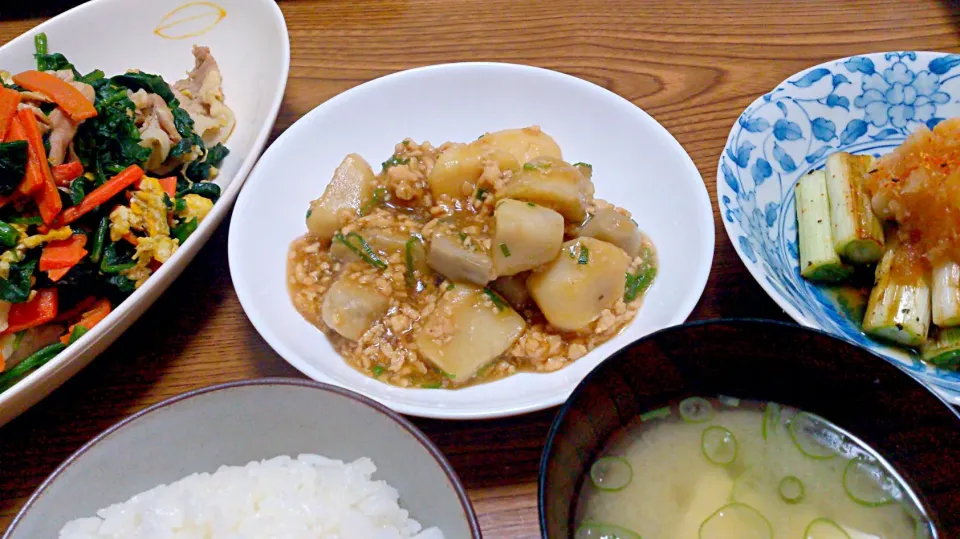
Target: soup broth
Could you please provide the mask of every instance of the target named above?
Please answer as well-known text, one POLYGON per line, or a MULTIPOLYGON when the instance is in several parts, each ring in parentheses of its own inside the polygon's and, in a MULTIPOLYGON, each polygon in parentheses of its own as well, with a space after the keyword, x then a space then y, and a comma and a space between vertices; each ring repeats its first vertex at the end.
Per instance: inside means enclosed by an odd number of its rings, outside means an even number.
POLYGON ((613 437, 602 457, 593 463, 581 489, 575 519, 575 539, 766 539, 775 538, 832 539, 905 539, 933 537, 930 526, 909 490, 873 452, 820 417, 776 404, 741 403, 735 399, 710 400, 694 397, 671 407, 648 413, 613 437))

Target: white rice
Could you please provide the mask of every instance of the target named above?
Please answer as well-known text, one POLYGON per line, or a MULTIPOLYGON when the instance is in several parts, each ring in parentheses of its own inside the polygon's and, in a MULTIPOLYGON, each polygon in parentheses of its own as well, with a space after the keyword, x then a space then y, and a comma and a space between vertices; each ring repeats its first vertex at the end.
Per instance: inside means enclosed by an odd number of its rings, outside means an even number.
POLYGON ((60 539, 352 539, 445 539, 438 528, 423 529, 420 523, 410 518, 408 512, 400 508, 398 491, 383 481, 371 480, 376 467, 372 460, 364 458, 348 463, 315 455, 299 455, 296 460, 284 456, 240 466, 223 466, 214 473, 193 474, 169 485, 162 485, 134 496, 129 500, 98 511, 95 517, 77 519, 66 524, 59 533, 60 539))

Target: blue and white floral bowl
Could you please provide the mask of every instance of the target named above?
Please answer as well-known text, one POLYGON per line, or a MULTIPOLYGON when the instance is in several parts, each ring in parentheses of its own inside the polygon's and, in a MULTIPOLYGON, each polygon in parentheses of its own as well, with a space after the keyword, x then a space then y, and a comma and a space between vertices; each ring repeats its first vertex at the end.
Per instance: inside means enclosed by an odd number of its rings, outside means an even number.
POLYGON ((751 104, 738 119, 729 136, 718 166, 717 197, 726 230, 741 259, 766 292, 798 323, 832 333, 874 351, 929 384, 955 404, 960 404, 960 373, 932 367, 906 351, 871 340, 860 331, 859 324, 844 313, 834 295, 800 277, 794 186, 798 178, 812 169, 821 168, 829 154, 838 151, 881 156, 900 144, 909 133, 924 125, 932 127, 945 118, 960 116, 960 55, 911 51, 868 54, 828 62, 797 73, 751 104))

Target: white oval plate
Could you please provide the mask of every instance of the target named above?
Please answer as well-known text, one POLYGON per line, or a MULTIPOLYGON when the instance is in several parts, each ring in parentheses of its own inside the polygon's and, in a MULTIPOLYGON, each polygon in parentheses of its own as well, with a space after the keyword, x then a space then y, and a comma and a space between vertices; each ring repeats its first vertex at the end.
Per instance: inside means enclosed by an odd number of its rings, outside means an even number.
MULTIPOLYGON (((86 365, 109 345, 152 304, 179 274, 213 233, 235 199, 243 182, 263 148, 277 115, 286 84, 289 65, 289 41, 284 19, 275 2, 268 0, 216 0, 227 14, 214 25, 215 17, 203 19, 201 11, 181 11, 178 18, 202 17, 188 21, 182 26, 168 26, 176 19, 163 17, 183 4, 183 0, 95 0, 59 15, 0 47, 0 69, 15 72, 35 68, 33 36, 46 31, 51 52, 61 52, 83 72, 99 68, 109 76, 134 68, 160 74, 168 81, 181 79, 193 65, 192 44, 209 46, 221 69, 226 102, 236 114, 237 125, 227 144, 230 152, 216 181, 223 189, 221 199, 187 243, 151 278, 98 325, 65 351, 0 396, 0 426, 40 400, 86 365), (160 32, 175 37, 207 30, 201 34, 180 39, 164 38, 154 32, 159 27, 167 27, 160 32), (110 28, 92 38, 89 29, 110 28), (250 36, 256 36, 256 46, 250 46, 250 36)), ((188 9, 205 8, 210 15, 211 4, 206 2, 188 9)))
POLYGON ((508 416, 545 408, 562 403, 579 382, 594 367, 619 348, 658 329, 685 321, 703 291, 711 265, 714 246, 714 224, 711 204, 700 174, 679 143, 656 121, 628 101, 596 85, 568 75, 528 66, 488 63, 463 63, 432 66, 396 73, 358 86, 320 105, 293 125, 264 153, 237 202, 230 227, 229 258, 232 278, 243 308, 259 332, 280 355, 311 378, 355 390, 405 414, 450 419, 469 419, 508 416), (291 241, 305 233, 305 213, 309 202, 322 193, 337 165, 347 153, 357 152, 376 164, 390 156, 396 143, 408 136, 420 142, 471 141, 484 132, 538 124, 556 139, 569 160, 592 163, 597 196, 628 208, 659 250, 661 269, 636 319, 621 334, 564 369, 548 374, 521 373, 498 381, 457 390, 404 389, 383 384, 352 369, 334 350, 323 333, 299 316, 288 295, 286 273, 287 252, 291 241))

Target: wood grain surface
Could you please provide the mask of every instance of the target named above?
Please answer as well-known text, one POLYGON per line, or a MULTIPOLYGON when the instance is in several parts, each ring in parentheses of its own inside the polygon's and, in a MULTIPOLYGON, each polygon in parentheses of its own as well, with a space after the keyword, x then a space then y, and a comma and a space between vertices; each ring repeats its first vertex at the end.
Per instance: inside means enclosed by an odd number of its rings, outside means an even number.
MULTIPOLYGON (((791 0, 787 1, 609 0, 293 0, 279 2, 288 23, 292 48, 290 78, 274 137, 318 104, 351 87, 398 70, 435 63, 478 60, 515 62, 555 69, 595 82, 631 100, 668 128, 693 157, 714 199, 717 161, 730 127, 748 103, 800 69, 840 56, 898 49, 960 51, 960 10, 954 3, 929 0, 791 0)), ((266 345, 245 317, 231 285, 226 254, 228 222, 224 223, 186 272, 128 332, 91 365, 40 404, 0 430, 0 529, 5 529, 26 498, 59 463, 102 430, 126 416, 170 396, 214 383, 267 376, 301 376, 266 345)), ((467 485, 487 538, 537 537, 536 476, 541 449, 555 409, 511 419, 479 422, 416 421, 446 454, 467 485)), ((740 317, 786 318, 749 275, 732 248, 717 214, 715 263, 703 296, 691 318, 740 317)), ((0 41, 4 43, 77 1, 58 0, 51 2, 1 2, 0 41)))

